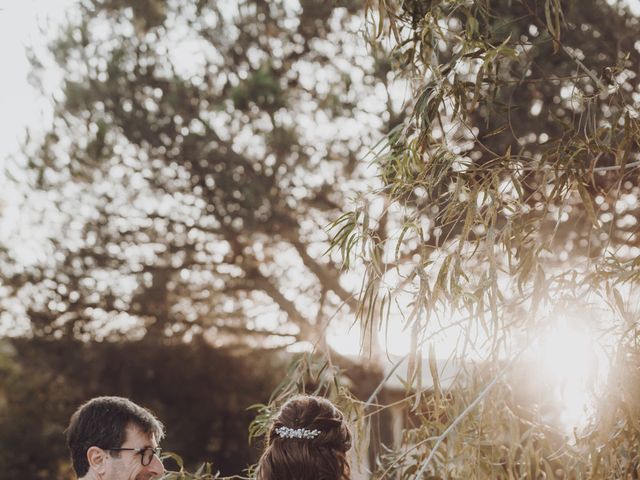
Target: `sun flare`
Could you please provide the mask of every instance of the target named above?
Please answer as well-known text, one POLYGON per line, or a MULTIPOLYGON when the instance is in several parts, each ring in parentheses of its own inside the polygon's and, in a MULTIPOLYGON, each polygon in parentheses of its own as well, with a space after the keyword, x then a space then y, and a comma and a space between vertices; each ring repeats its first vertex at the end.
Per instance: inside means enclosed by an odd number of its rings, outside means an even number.
POLYGON ((555 403, 555 411, 561 424, 560 428, 567 431, 578 430, 585 426, 594 412, 596 398, 608 373, 609 363, 593 329, 587 322, 569 318, 558 319, 554 326, 540 337, 534 348, 533 368, 539 378, 544 378, 549 389, 546 393, 548 399, 555 403))

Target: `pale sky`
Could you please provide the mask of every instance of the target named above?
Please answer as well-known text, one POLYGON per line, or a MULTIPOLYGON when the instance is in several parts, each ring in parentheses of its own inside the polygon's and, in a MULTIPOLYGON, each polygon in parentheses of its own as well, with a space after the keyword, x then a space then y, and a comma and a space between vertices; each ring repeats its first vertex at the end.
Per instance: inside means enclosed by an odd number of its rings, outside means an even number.
MULTIPOLYGON (((21 206, 27 198, 32 202, 36 201, 35 195, 27 191, 25 186, 7 179, 6 172, 19 181, 24 178, 24 172, 20 169, 21 162, 14 162, 9 158, 18 153, 20 144, 24 140, 27 126, 34 132, 42 132, 51 120, 52 110, 50 101, 42 96, 28 81, 30 66, 26 56, 26 48, 31 45, 38 53, 46 49, 47 37, 52 35, 76 0, 0 0, 0 65, 4 66, 0 82, 0 241, 5 241, 24 229, 29 229, 30 233, 25 241, 18 244, 12 244, 12 255, 27 257, 38 249, 36 240, 41 233, 37 227, 25 220, 21 206), (47 33, 43 33, 39 27, 43 28, 47 33)), ((55 75, 55 68, 47 69, 45 83, 51 88, 60 84, 60 77, 55 75)))
POLYGON ((50 110, 47 106, 47 101, 42 99, 36 90, 29 84, 27 79, 30 69, 25 53, 26 46, 31 45, 40 50, 46 47, 46 37, 38 27, 43 26, 49 33, 53 33, 55 26, 64 20, 66 11, 74 4, 76 0, 0 0, 0 64, 4 66, 1 82, 0 95, 0 159, 5 160, 7 155, 15 152, 19 145, 18 139, 23 137, 27 125, 37 128, 50 117, 50 110))

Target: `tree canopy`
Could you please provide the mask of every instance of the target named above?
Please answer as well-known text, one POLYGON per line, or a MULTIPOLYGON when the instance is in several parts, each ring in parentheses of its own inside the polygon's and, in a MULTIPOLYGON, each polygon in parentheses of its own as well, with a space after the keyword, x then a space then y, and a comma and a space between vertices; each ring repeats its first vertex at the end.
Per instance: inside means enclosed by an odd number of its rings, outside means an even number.
POLYGON ((180 341, 204 334, 215 345, 268 345, 279 347, 304 340, 322 344, 328 321, 356 309, 354 290, 343 277, 338 257, 323 256, 330 243, 324 227, 340 213, 347 197, 359 189, 359 180, 369 175, 359 159, 395 120, 387 91, 387 63, 368 55, 356 32, 362 23, 360 3, 307 1, 301 3, 249 1, 223 6, 217 2, 111 1, 81 1, 51 45, 55 66, 45 58, 33 58, 36 82, 55 67, 63 75, 63 88, 54 95, 54 122, 41 138, 36 132, 12 167, 25 167, 35 193, 24 200, 24 212, 47 232, 41 256, 23 263, 14 253, 21 237, 18 231, 2 260, 7 289, 3 302, 6 323, 26 325, 13 330, 37 336, 94 339, 151 336, 180 341))

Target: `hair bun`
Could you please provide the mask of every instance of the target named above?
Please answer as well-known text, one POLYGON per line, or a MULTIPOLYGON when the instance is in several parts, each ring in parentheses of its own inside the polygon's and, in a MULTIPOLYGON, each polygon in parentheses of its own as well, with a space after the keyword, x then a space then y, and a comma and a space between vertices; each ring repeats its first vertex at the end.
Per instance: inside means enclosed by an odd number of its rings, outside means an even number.
POLYGON ((316 446, 325 445, 340 451, 346 452, 351 446, 351 434, 344 420, 343 414, 327 399, 315 396, 301 395, 292 398, 283 405, 274 423, 274 427, 283 427, 303 429, 309 431, 318 430, 320 433, 311 439, 316 446))
POLYGON ((344 480, 349 478, 349 465, 345 454, 351 446, 351 434, 342 414, 329 400, 318 396, 299 395, 290 399, 283 405, 270 428, 265 451, 259 462, 257 480, 281 480, 292 478, 299 480, 316 480, 320 478, 328 480, 344 480))

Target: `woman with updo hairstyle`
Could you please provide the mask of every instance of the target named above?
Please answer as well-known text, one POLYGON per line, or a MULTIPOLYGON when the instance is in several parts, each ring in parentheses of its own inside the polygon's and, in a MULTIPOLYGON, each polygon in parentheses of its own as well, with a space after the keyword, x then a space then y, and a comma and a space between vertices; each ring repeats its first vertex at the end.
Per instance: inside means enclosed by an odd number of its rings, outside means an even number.
POLYGON ((266 441, 266 448, 259 461, 257 469, 256 480, 350 480, 350 468, 346 453, 351 448, 351 434, 342 414, 329 400, 315 396, 301 395, 292 398, 284 404, 269 429, 266 441))

